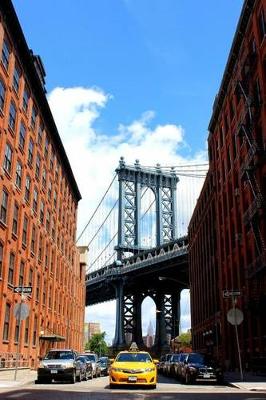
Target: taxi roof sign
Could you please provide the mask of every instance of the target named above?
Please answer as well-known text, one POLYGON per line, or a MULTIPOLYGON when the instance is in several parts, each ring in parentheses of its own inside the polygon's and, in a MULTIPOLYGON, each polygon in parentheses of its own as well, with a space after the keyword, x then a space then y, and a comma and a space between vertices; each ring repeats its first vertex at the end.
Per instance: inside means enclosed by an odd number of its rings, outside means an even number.
POLYGON ((138 347, 136 343, 137 342, 132 342, 130 346, 129 351, 139 351, 138 347))

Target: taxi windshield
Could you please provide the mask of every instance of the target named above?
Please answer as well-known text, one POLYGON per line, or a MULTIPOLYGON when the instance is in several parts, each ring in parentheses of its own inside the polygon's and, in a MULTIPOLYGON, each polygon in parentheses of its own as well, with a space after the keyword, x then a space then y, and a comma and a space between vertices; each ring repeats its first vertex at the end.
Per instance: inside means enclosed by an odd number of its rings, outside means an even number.
POLYGON ((122 353, 118 355, 116 359, 116 362, 152 362, 152 360, 149 354, 147 353, 122 353))

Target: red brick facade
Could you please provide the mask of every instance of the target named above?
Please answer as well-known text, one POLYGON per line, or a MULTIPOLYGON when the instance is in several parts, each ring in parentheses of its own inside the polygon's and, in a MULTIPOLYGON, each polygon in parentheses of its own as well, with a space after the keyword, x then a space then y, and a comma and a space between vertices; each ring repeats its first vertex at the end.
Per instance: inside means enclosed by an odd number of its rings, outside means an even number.
POLYGON ((83 345, 83 328, 85 300, 85 272, 79 261, 79 254, 75 244, 77 208, 80 195, 46 99, 44 85, 44 70, 40 59, 32 54, 29 50, 10 0, 1 0, 0 7, 0 362, 2 366, 12 366, 14 355, 17 350, 18 335, 20 335, 19 351, 21 364, 35 366, 39 354, 43 355, 49 346, 62 346, 81 350, 83 345), (19 334, 17 322, 13 315, 15 305, 21 301, 21 296, 14 293, 14 286, 33 286, 32 295, 26 296, 25 303, 29 305, 30 311, 29 317, 22 322, 19 334))
POLYGON ((252 368, 258 357, 266 357, 266 216, 265 210, 266 188, 266 0, 245 0, 219 92, 214 104, 212 116, 209 127, 209 157, 210 167, 208 175, 189 226, 191 297, 193 344, 194 349, 211 352, 216 356, 229 368, 238 366, 234 327, 227 322, 226 313, 232 306, 232 300, 223 298, 223 290, 238 290, 242 293, 237 299, 237 306, 244 312, 244 320, 239 327, 240 348, 244 367, 252 368))

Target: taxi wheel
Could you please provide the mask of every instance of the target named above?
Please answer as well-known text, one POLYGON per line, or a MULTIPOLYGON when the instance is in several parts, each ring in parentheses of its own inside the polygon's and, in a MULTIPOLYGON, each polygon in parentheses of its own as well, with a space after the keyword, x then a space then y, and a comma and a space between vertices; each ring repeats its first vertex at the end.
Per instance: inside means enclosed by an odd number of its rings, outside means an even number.
POLYGON ((156 386, 158 385, 154 384, 152 385, 150 385, 150 389, 156 389, 156 386))

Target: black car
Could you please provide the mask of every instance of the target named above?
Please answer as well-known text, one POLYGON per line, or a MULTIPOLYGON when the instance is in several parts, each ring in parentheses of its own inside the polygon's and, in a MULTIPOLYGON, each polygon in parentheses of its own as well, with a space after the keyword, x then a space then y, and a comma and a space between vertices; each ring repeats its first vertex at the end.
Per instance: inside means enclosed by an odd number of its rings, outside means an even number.
POLYGON ((188 353, 184 358, 180 367, 180 377, 183 382, 187 384, 193 383, 197 381, 214 381, 222 384, 223 378, 223 374, 222 369, 217 366, 214 361, 207 356, 203 354, 197 353, 188 353))
POLYGON ((81 379, 84 380, 92 379, 93 377, 93 372, 92 363, 84 356, 78 356, 76 360, 80 362, 81 370, 81 379))

